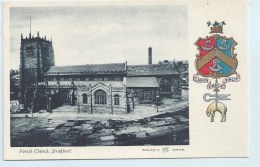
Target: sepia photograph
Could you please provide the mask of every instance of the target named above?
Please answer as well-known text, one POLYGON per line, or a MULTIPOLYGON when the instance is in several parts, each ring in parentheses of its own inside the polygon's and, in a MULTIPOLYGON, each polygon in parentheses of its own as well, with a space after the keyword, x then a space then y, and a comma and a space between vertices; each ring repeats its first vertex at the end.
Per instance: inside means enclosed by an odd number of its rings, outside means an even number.
POLYGON ((10 14, 10 138, 11 147, 86 146, 135 146, 158 145, 189 145, 189 66, 186 48, 188 44, 187 31, 187 5, 117 5, 53 7, 10 7, 10 14))

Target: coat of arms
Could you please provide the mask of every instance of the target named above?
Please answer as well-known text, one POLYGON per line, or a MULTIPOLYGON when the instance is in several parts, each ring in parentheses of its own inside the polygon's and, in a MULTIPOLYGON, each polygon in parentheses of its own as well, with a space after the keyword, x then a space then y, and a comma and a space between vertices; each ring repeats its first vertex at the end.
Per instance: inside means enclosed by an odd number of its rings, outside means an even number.
POLYGON ((196 56, 195 65, 197 72, 193 77, 193 81, 200 83, 207 83, 207 89, 211 89, 215 92, 213 94, 209 93, 205 93, 203 97, 205 102, 209 102, 214 101, 208 107, 206 111, 207 116, 211 118, 211 122, 214 122, 215 111, 221 112, 221 122, 225 122, 227 109, 226 105, 219 101, 226 100, 231 100, 228 98, 231 94, 219 94, 219 91, 226 88, 226 82, 236 82, 240 81, 240 76, 236 71, 238 64, 237 56, 234 52, 235 47, 237 44, 233 38, 220 35, 223 34, 223 25, 225 25, 224 21, 219 23, 216 20, 213 24, 210 22, 207 23, 211 30, 210 35, 204 38, 200 38, 194 43, 198 48, 199 52, 196 56), (218 81, 222 79, 221 83, 218 81))

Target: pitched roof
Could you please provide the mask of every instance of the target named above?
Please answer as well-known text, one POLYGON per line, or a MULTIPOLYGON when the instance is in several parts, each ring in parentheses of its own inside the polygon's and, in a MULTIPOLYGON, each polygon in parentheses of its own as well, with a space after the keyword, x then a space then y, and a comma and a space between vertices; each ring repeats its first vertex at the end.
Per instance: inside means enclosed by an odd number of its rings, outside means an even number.
POLYGON ((156 78, 154 77, 127 77, 126 80, 126 86, 129 87, 137 88, 137 87, 139 88, 144 87, 147 88, 145 87, 149 88, 148 87, 152 88, 151 87, 155 88, 159 87, 159 85, 156 78))
POLYGON ((148 76, 165 75, 171 75, 178 74, 178 72, 174 66, 167 64, 152 64, 150 65, 133 65, 127 66, 127 76, 148 76))
POLYGON ((159 64, 171 64, 176 63, 176 64, 180 62, 182 62, 184 64, 188 64, 188 60, 172 60, 174 61, 166 60, 162 60, 164 61, 159 61, 158 65, 159 64))
POLYGON ((126 69, 125 68, 126 64, 124 63, 117 63, 113 64, 97 64, 91 65, 93 64, 70 66, 53 66, 44 74, 47 75, 76 75, 89 74, 93 75, 102 74, 122 74, 126 73, 126 69))
MULTIPOLYGON (((74 85, 77 86, 87 86, 91 85, 92 87, 100 83, 102 83, 108 86, 117 87, 122 87, 124 86, 124 82, 120 81, 73 81, 74 85)), ((72 81, 59 81, 61 87, 72 87, 72 81)), ((56 81, 47 81, 49 87, 50 86, 58 86, 58 82, 56 81)), ((38 85, 41 85, 43 86, 47 83, 45 82, 39 82, 38 85)))

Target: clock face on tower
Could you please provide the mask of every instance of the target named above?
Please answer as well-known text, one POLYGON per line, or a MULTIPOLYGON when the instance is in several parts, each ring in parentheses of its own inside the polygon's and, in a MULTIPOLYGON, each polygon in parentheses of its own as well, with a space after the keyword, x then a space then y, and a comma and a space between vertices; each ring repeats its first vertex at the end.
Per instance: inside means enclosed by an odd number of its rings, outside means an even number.
POLYGON ((37 64, 36 54, 35 56, 34 51, 34 50, 33 46, 27 46, 25 50, 25 59, 26 63, 25 64, 25 68, 36 68, 37 64))

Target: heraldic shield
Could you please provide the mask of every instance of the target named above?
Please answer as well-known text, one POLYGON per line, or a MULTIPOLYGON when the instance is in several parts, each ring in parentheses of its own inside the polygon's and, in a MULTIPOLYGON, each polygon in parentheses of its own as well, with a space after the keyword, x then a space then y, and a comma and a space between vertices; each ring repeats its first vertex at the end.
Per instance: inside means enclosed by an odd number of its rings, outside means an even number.
POLYGON ((224 36, 217 35, 213 35, 205 38, 200 38, 196 41, 195 45, 197 45, 198 49, 200 52, 197 56, 196 61, 195 59, 195 64, 198 74, 204 77, 208 77, 217 78, 226 77, 236 73, 235 69, 236 70, 238 62, 236 56, 233 51, 234 51, 234 48, 237 44, 234 40, 233 38, 228 38, 224 36))

